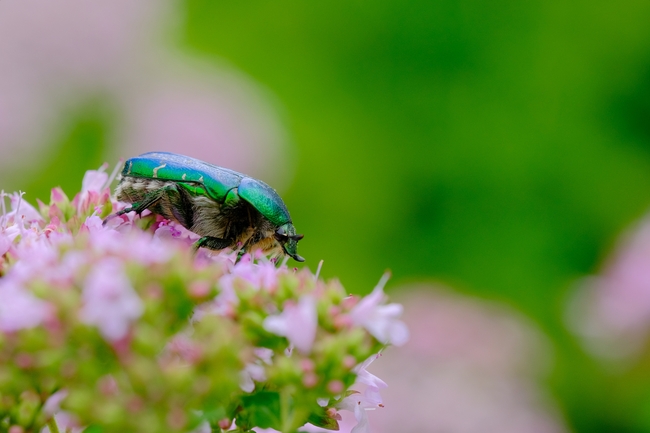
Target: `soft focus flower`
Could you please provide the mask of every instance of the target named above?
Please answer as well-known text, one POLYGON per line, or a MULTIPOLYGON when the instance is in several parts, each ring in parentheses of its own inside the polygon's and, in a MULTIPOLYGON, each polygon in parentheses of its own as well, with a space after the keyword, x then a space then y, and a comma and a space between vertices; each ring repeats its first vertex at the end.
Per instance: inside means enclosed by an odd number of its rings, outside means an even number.
POLYGON ((387 344, 392 344, 396 346, 400 346, 406 343, 409 337, 408 330, 402 321, 398 320, 402 313, 402 306, 398 304, 394 304, 382 305, 385 298, 383 288, 389 275, 385 275, 380 281, 371 294, 360 301, 352 310, 350 314, 353 323, 364 327, 377 339, 387 344))
POLYGON ((80 312, 81 320, 86 323, 96 325, 107 339, 114 341, 123 338, 128 331, 130 324, 142 314, 143 306, 124 271, 123 265, 115 258, 106 258, 95 264, 84 284, 83 295, 83 306, 80 312))
POLYGON ((295 347, 302 353, 308 354, 310 351, 315 338, 317 325, 316 303, 314 298, 310 296, 302 296, 297 304, 290 302, 286 304, 281 314, 267 317, 264 322, 264 328, 268 331, 287 338, 291 343, 295 347))
POLYGON ((15 193, 10 195, 11 207, 12 211, 6 215, 6 218, 13 218, 16 224, 19 224, 20 222, 29 223, 36 221, 42 221, 43 219, 36 209, 30 204, 23 199, 23 193, 15 193))
POLYGON ((604 358, 615 359, 628 358, 637 354, 644 346, 650 334, 650 219, 646 218, 623 237, 599 274, 582 280, 569 306, 567 317, 570 327, 583 338, 583 341, 589 350, 604 358))
POLYGON ((49 311, 48 304, 22 288, 13 281, 10 276, 0 279, 0 331, 9 332, 32 328, 42 324, 47 317, 49 311))

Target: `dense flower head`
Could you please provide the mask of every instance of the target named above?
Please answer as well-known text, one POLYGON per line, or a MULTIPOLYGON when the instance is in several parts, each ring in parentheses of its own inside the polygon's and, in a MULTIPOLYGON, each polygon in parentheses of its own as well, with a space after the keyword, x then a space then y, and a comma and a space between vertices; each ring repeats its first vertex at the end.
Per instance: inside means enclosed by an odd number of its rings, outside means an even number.
POLYGON ((120 431, 177 432, 267 429, 289 432, 319 427, 338 429, 339 410, 351 410, 357 420, 354 433, 368 431, 367 409, 382 407, 379 391, 387 385, 365 369, 387 344, 404 344, 408 334, 398 317, 402 309, 396 304, 386 305, 382 282, 367 299, 350 297, 337 281, 324 282, 305 268, 299 271, 273 262, 260 255, 245 254, 237 261, 238 251, 192 253, 192 245, 199 237, 176 224, 146 211, 140 218, 130 213, 106 220, 107 216, 125 207, 110 196, 111 177, 102 169, 86 173, 81 191, 71 201, 59 187, 52 190, 49 204, 39 203, 38 210, 28 203, 22 194, 2 194, 0 224, 0 431, 34 431, 56 422, 73 431, 120 431))

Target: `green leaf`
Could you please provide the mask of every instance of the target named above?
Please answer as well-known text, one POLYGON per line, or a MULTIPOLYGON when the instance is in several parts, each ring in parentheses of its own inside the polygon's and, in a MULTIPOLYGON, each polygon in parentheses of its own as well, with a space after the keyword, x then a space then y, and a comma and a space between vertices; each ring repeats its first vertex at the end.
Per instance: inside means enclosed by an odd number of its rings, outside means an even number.
POLYGON ((265 428, 273 428, 277 430, 281 430, 282 426, 280 400, 280 396, 278 392, 268 391, 261 391, 254 394, 242 397, 242 411, 237 418, 238 425, 248 428, 256 427, 265 428))

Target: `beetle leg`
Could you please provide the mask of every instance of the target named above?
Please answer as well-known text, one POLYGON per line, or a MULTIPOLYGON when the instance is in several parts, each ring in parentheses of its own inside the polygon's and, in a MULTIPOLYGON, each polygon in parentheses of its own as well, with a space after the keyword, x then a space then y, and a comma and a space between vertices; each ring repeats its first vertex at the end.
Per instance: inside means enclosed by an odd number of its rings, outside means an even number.
POLYGON ((213 250, 221 250, 228 247, 232 245, 232 241, 209 236, 206 236, 199 239, 193 246, 194 250, 198 251, 199 248, 204 247, 213 250))
POLYGON ((134 203, 130 206, 107 217, 103 222, 104 226, 111 219, 133 211, 138 215, 139 215, 147 209, 155 205, 168 193, 173 190, 176 191, 176 185, 168 185, 146 194, 140 202, 134 203))

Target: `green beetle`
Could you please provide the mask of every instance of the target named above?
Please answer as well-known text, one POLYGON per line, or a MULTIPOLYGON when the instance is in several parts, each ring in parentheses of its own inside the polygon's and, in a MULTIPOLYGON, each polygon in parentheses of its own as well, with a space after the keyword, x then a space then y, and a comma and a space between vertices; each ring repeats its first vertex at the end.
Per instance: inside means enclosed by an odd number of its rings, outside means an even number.
POLYGON ((297 234, 286 206, 275 190, 265 183, 232 170, 210 164, 190 157, 168 152, 151 152, 126 160, 115 194, 118 200, 127 202, 133 205, 108 217, 104 224, 111 218, 133 211, 139 215, 146 209, 176 222, 202 237, 195 243, 195 248, 203 247, 214 250, 239 247, 246 252, 261 250, 266 254, 278 255, 285 254, 300 262, 305 261, 297 252, 297 243, 304 235, 297 234))

